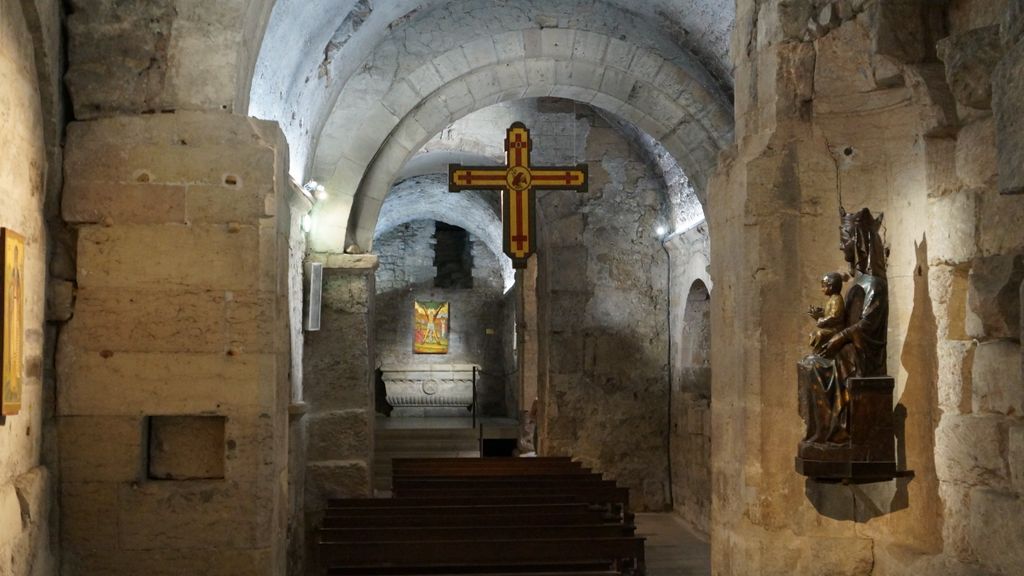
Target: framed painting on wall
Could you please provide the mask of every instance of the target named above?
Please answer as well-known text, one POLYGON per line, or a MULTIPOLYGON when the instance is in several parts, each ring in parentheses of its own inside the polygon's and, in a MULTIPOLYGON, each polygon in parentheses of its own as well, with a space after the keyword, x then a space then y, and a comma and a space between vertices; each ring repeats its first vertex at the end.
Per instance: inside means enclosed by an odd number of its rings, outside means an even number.
POLYGON ((422 301, 416 300, 414 304, 414 331, 413 352, 419 354, 447 354, 449 346, 448 332, 449 328, 449 303, 440 301, 422 301))
POLYGON ((2 356, 2 415, 15 415, 20 411, 22 394, 24 322, 24 237, 6 228, 1 228, 0 233, 0 243, 2 247, 0 254, 0 264, 3 274, 0 284, 0 302, 2 302, 3 327, 0 337, 0 346, 2 356))

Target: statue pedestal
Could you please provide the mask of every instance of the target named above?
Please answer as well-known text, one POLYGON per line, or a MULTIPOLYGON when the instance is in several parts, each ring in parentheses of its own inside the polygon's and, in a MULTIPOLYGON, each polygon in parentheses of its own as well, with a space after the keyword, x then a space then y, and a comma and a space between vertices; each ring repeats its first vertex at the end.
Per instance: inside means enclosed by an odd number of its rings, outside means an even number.
MULTIPOLYGON (((894 378, 887 376, 863 378, 852 378, 848 379, 849 399, 849 440, 842 443, 801 441, 795 463, 797 473, 820 480, 865 482, 889 480, 896 476, 893 406, 894 378)), ((801 397, 800 401, 801 413, 807 423, 815 405, 820 406, 824 398, 816 381, 808 381, 805 374, 801 369, 800 378, 801 397)))

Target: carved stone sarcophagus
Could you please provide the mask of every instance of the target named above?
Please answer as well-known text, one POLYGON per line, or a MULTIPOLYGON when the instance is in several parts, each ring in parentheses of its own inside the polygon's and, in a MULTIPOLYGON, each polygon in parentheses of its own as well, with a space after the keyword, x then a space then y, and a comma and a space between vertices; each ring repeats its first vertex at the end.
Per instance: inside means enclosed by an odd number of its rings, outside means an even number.
POLYGON ((474 369, 479 370, 479 366, 472 364, 423 364, 421 365, 399 365, 382 367, 382 376, 385 384, 386 400, 391 407, 396 409, 417 408, 458 408, 471 409, 474 399, 473 387, 474 369))

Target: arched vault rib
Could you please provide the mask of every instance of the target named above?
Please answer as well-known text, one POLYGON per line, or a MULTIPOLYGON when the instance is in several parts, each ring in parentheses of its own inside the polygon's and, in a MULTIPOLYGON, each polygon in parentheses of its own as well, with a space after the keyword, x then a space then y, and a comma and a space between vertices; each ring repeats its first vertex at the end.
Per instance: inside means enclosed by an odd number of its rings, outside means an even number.
MULTIPOLYGON (((583 102, 623 117, 663 144, 691 178, 695 188, 703 191, 720 149, 731 140, 732 122, 727 110, 723 110, 715 96, 676 67, 654 55, 646 73, 642 64, 635 64, 639 49, 625 69, 610 63, 607 49, 595 56, 582 53, 560 61, 551 56, 512 59, 481 66, 438 86, 426 97, 389 102, 401 117, 390 110, 387 98, 377 103, 353 136, 335 146, 323 147, 317 158, 317 173, 337 197, 317 213, 319 234, 313 243, 317 249, 338 250, 345 239, 368 249, 382 200, 399 169, 429 138, 460 117, 494 103, 526 97, 557 96, 583 102)), ((324 134, 340 129, 329 124, 324 134)))
POLYGON ((374 234, 375 238, 404 223, 423 219, 439 221, 462 228, 483 242, 496 257, 501 266, 501 272, 506 290, 514 284, 514 273, 510 260, 503 255, 501 224, 494 195, 486 196, 480 193, 466 192, 456 194, 448 192, 446 175, 436 174, 406 179, 395 185, 383 204, 374 234))
MULTIPOLYGON (((289 142, 292 161, 290 172, 298 181, 321 176, 312 171, 312 161, 324 124, 342 108, 350 112, 337 137, 350 137, 370 111, 363 103, 381 102, 394 80, 408 80, 424 64, 431 64, 443 83, 464 58, 472 63, 489 58, 508 43, 530 56, 529 50, 548 50, 555 41, 554 52, 605 51, 628 67, 632 61, 644 69, 664 58, 685 71, 716 96, 725 109, 730 108, 731 81, 729 77, 728 40, 735 14, 731 0, 534 0, 496 3, 492 0, 250 0, 274 7, 264 32, 250 35, 263 39, 258 64, 245 75, 251 78, 251 115, 280 122, 289 142), (588 31, 617 40, 606 44, 592 44, 588 31)), ((645 72, 653 78, 659 71, 656 66, 645 72)), ((425 97, 433 89, 415 94, 425 97)))

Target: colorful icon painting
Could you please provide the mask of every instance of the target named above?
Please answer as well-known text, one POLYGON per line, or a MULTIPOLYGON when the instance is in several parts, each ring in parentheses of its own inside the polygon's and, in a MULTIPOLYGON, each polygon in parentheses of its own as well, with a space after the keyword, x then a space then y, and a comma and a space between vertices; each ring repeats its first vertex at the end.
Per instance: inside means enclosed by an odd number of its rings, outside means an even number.
POLYGON ((16 415, 21 408, 23 367, 24 306, 24 270, 25 258, 23 237, 5 228, 0 231, 0 238, 3 276, 0 285, 0 300, 3 310, 3 329, 0 335, 0 348, 2 348, 2 415, 16 415))
POLYGON ((414 333, 413 352, 419 354, 447 354, 449 345, 449 303, 440 301, 414 301, 414 333))

